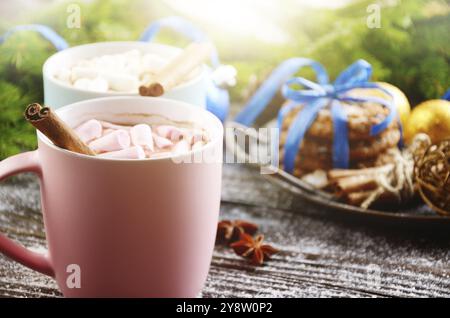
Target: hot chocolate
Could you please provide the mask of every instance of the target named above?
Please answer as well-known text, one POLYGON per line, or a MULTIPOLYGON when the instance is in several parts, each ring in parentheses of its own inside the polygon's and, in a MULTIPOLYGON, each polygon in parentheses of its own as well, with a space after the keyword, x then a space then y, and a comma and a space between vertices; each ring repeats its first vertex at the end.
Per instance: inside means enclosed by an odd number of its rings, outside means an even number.
POLYGON ((208 136, 204 129, 189 127, 181 127, 170 124, 151 125, 146 124, 126 125, 118 124, 95 119, 91 119, 84 122, 75 128, 75 131, 83 142, 87 144, 91 150, 95 152, 97 156, 106 158, 129 159, 136 159, 153 158, 177 154, 182 154, 190 151, 199 149, 208 142, 208 136))

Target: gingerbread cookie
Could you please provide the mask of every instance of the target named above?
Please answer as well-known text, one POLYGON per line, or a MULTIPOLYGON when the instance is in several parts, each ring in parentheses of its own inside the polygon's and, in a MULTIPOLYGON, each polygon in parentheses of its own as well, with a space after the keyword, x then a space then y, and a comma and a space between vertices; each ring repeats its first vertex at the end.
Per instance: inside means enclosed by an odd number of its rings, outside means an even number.
MULTIPOLYGON (((352 140, 358 139, 371 138, 370 131, 372 126, 379 123, 386 118, 389 112, 388 109, 378 104, 371 103, 367 103, 363 106, 359 104, 353 104, 341 103, 344 110, 347 114, 348 122, 349 139, 352 140)), ((312 137, 331 139, 334 134, 330 108, 325 108, 320 110, 315 121, 308 129, 308 135, 312 137)), ((282 124, 282 130, 287 130, 295 119, 297 114, 303 107, 302 105, 298 105, 289 112, 285 117, 282 124)), ((388 128, 398 129, 398 122, 394 120, 388 128)))
MULTIPOLYGON (((376 165, 380 162, 388 162, 387 155, 391 149, 396 149, 401 136, 400 127, 397 121, 393 121, 384 131, 377 135, 371 137, 370 132, 373 125, 378 124, 384 120, 389 113, 389 110, 381 105, 371 103, 357 104, 341 103, 343 108, 347 115, 348 121, 348 131, 350 152, 349 155, 349 168, 358 168, 371 167, 376 165)), ((299 177, 304 174, 317 170, 329 170, 333 168, 333 140, 334 136, 333 123, 330 108, 325 108, 320 110, 315 120, 306 133, 296 157, 295 162, 295 166, 293 174, 299 177)), ((284 151, 284 147, 290 126, 303 106, 299 105, 290 111, 283 120, 280 135, 280 165, 283 165, 284 151)))
MULTIPOLYGON (((389 129, 376 136, 369 139, 356 140, 350 141, 350 160, 362 160, 376 157, 376 156, 390 148, 395 147, 398 143, 401 137, 400 131, 396 129, 389 129)), ((330 158, 333 151, 332 140, 327 140, 323 138, 309 138, 306 135, 299 150, 301 155, 316 158, 330 158)), ((281 133, 280 140, 280 149, 283 149, 287 135, 286 131, 281 133)))

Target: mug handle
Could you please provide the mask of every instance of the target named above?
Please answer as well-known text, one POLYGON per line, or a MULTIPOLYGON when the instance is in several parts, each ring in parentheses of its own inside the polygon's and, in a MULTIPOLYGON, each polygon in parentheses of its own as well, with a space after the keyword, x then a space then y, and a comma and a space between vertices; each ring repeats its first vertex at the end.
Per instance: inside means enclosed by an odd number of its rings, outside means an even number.
MULTIPOLYGON (((32 269, 49 276, 54 277, 54 271, 48 256, 43 254, 37 253, 30 250, 8 238, 4 234, 0 233, 0 252, 1 252, 10 258, 32 269)), ((42 183, 42 172, 40 163, 39 163, 37 151, 31 151, 12 156, 0 162, 0 181, 10 176, 23 172, 32 172, 38 175, 42 183)))
POLYGON ((63 50, 69 47, 68 43, 57 33, 54 30, 47 26, 39 24, 30 24, 28 25, 19 25, 14 27, 10 29, 0 37, 0 45, 4 42, 12 35, 17 32, 22 31, 33 31, 38 33, 47 40, 59 51, 63 50))

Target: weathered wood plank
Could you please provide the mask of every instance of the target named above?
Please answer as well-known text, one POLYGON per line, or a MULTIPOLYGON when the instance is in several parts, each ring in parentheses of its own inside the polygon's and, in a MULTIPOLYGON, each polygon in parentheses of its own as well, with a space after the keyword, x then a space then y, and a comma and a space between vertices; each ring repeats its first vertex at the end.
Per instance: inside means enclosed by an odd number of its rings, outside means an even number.
MULTIPOLYGON (((225 165, 224 172, 221 218, 242 218, 259 224, 267 240, 283 251, 264 266, 256 268, 247 264, 245 260, 235 255, 228 247, 216 246, 208 279, 201 296, 206 297, 410 297, 432 297, 437 296, 450 297, 450 246, 448 238, 420 237, 415 234, 401 233, 389 228, 381 230, 328 218, 316 213, 313 208, 262 178, 256 171, 234 165, 225 165), (297 213, 289 212, 294 206, 297 213)), ((28 247, 43 249, 45 245, 42 220, 39 210, 39 190, 35 177, 24 176, 0 185, 0 230, 28 247)), ((60 296, 54 281, 0 256, 0 297, 51 297, 60 296)))

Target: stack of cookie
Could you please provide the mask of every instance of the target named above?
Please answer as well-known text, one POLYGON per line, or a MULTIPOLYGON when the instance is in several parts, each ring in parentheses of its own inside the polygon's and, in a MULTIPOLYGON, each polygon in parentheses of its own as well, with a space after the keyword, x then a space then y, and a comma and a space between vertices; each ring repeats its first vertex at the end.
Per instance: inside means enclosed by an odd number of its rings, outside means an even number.
MULTIPOLYGON (((386 130, 375 136, 370 136, 370 131, 372 126, 381 122, 387 115, 389 110, 381 105, 375 103, 353 104, 341 102, 342 108, 346 112, 348 119, 348 134, 350 150, 350 168, 364 168, 371 167, 387 163, 390 159, 390 149, 396 148, 401 137, 400 126, 395 119, 386 130)), ((293 174, 299 177, 317 170, 323 170, 327 171, 333 168, 333 123, 330 108, 324 108, 319 112, 315 122, 311 125, 304 138, 298 152, 295 162, 295 168, 293 174)), ((283 169, 284 149, 285 143, 290 126, 303 106, 299 105, 290 111, 284 118, 280 133, 280 164, 283 169)))

